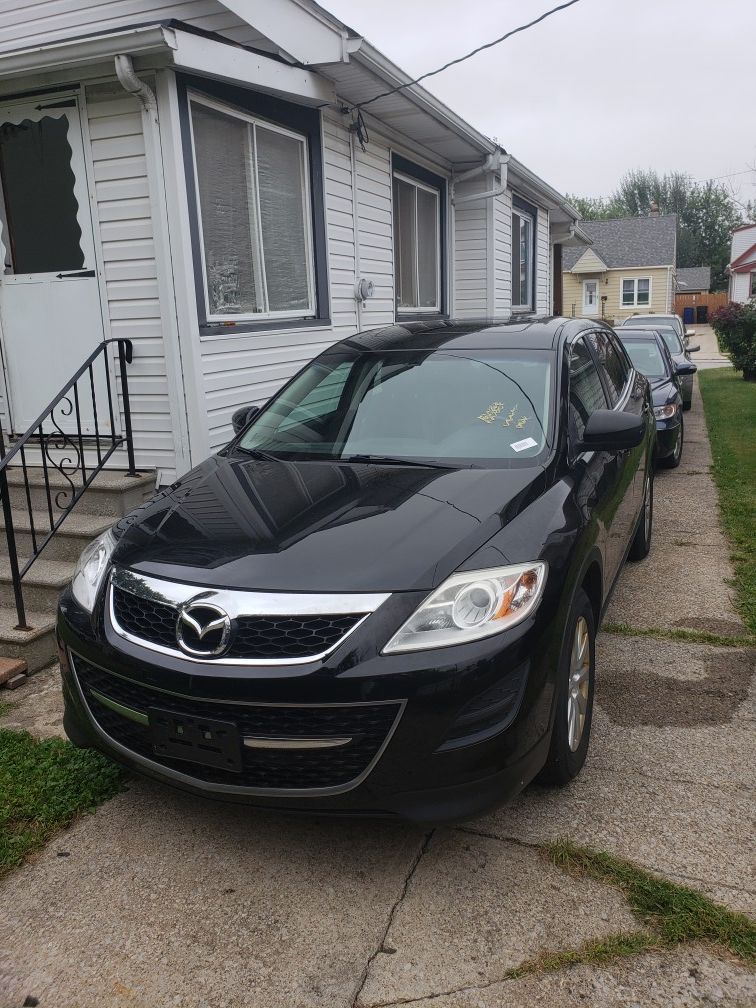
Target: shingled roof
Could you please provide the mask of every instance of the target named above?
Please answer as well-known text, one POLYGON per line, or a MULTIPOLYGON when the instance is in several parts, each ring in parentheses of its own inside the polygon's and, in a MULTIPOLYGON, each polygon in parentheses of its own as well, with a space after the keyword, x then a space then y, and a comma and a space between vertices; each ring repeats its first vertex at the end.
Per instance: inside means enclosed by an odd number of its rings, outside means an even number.
MULTIPOLYGON (((592 249, 610 269, 676 265, 677 227, 677 214, 623 218, 597 221, 583 221, 580 226, 593 241, 592 249)), ((580 247, 564 247, 563 252, 563 270, 570 271, 586 250, 580 247)))
POLYGON ((703 267, 677 268, 677 286, 680 292, 684 293, 688 291, 701 291, 708 292, 711 284, 711 267, 703 267))

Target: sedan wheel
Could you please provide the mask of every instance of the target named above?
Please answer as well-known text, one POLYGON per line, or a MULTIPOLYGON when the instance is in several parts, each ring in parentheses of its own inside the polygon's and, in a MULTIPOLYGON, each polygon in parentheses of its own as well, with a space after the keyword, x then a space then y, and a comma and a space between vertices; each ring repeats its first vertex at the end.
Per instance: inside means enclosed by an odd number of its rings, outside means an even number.
POLYGON ((595 633, 593 607, 582 588, 577 593, 571 607, 561 659, 559 664, 555 714, 548 758, 537 780, 543 783, 565 785, 579 773, 585 761, 588 749, 592 716, 595 667, 595 633))
POLYGON ((654 490, 653 469, 649 469, 645 476, 643 506, 642 514, 628 556, 630 560, 635 561, 642 560, 648 555, 650 548, 653 524, 653 494, 654 490))
POLYGON ((586 619, 581 616, 578 620, 575 631, 572 650, 570 674, 567 702, 568 743, 571 751, 575 752, 579 747, 584 731, 588 704, 591 666, 589 633, 586 619))
POLYGON ((684 425, 681 417, 681 420, 678 437, 673 452, 663 463, 664 467, 672 469, 678 467, 681 461, 684 441, 684 425))

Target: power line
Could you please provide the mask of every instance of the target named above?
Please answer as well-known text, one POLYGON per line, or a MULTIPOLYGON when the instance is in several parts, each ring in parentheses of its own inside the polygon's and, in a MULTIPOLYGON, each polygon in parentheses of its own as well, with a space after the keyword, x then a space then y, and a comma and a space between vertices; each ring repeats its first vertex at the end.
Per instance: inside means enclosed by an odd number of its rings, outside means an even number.
POLYGON ((704 179, 699 179, 695 182, 702 183, 717 181, 741 175, 756 173, 756 167, 726 174, 721 176, 704 179))
POLYGON ((480 46, 465 55, 450 61, 437 69, 428 72, 415 79, 399 85, 375 96, 354 106, 358 110, 378 100, 389 96, 414 85, 451 67, 467 60, 480 52, 498 45, 511 37, 536 25, 552 15, 576 4, 581 0, 567 0, 567 1, 547 11, 535 19, 512 30, 494 40, 480 46))

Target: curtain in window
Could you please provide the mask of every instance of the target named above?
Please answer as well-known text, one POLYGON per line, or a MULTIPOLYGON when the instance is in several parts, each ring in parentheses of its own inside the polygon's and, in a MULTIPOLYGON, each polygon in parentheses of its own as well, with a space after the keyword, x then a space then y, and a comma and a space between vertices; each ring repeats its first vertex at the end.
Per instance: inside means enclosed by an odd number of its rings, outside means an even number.
POLYGON ((308 226, 305 141, 193 102, 192 119, 208 298, 209 316, 245 315, 281 312, 305 314, 314 310, 307 230, 308 226))

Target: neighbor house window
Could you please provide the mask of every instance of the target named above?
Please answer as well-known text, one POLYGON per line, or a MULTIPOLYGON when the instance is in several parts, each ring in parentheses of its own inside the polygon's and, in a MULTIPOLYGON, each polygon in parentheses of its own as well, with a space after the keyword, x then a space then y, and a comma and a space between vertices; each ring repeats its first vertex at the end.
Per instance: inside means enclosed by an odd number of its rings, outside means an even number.
POLYGON ((512 311, 534 311, 535 213, 528 210, 516 199, 512 217, 512 311))
POLYGON ((750 275, 750 279, 749 298, 756 298, 756 272, 752 272, 750 275))
POLYGON ((627 278, 622 280, 622 299, 621 303, 622 307, 627 307, 648 306, 650 302, 650 298, 651 282, 649 278, 627 278))
POLYGON ((208 321, 312 317, 316 312, 307 137, 222 105, 192 98, 190 106, 201 236, 207 317, 208 321))
POLYGON ((441 191, 406 174, 395 172, 393 178, 393 200, 396 300, 397 311, 429 313, 441 312, 441 191))

